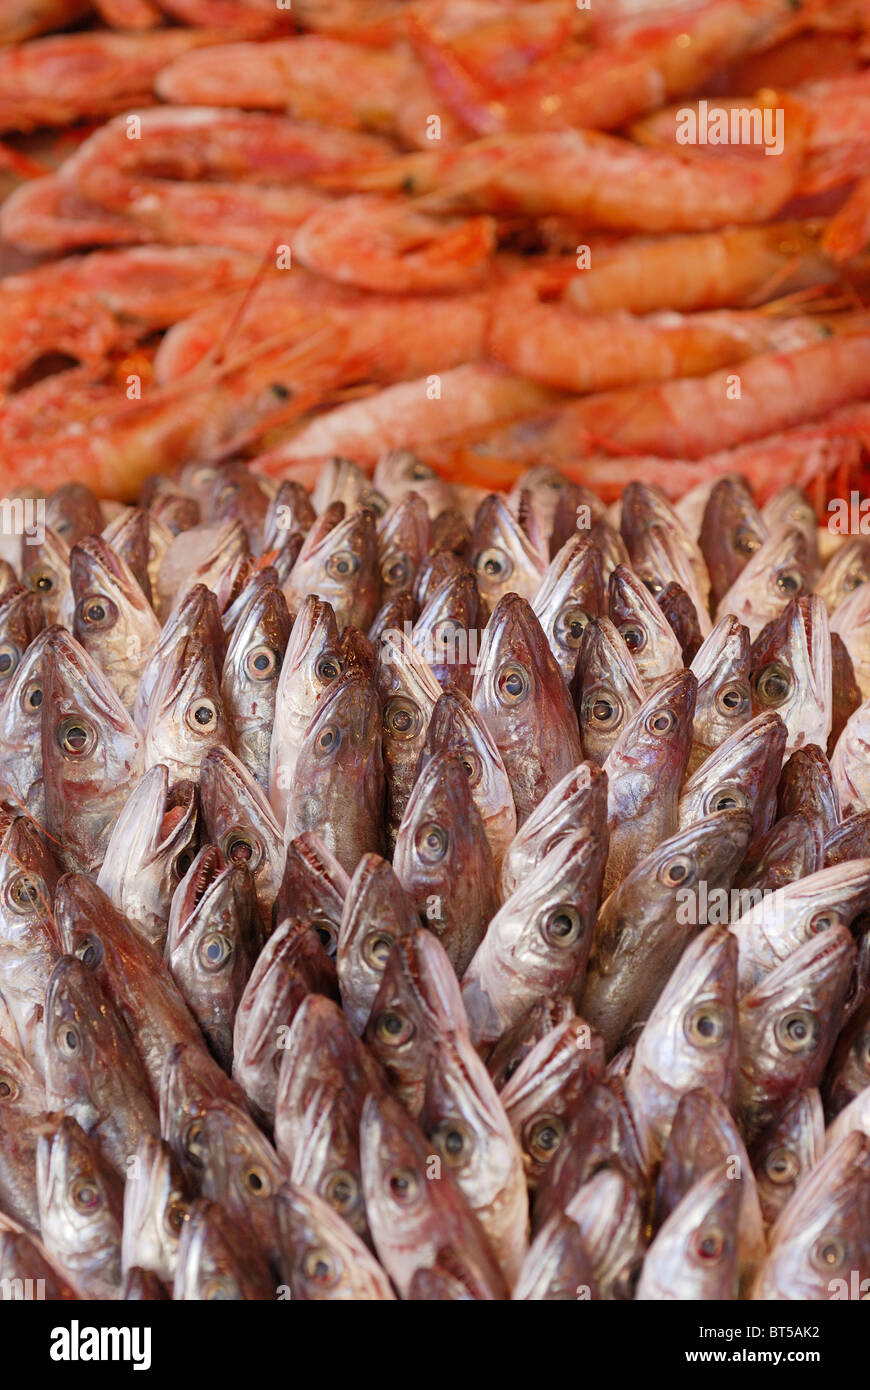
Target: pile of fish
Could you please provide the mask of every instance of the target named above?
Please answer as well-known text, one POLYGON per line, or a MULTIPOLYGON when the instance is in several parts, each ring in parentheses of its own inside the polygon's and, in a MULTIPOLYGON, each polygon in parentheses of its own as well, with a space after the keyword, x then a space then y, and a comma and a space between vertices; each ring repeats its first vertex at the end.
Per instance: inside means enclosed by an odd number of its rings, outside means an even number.
POLYGON ((673 506, 656 487, 634 482, 613 508, 546 465, 530 470, 510 494, 483 494, 442 480, 411 454, 384 455, 371 480, 351 460, 331 460, 311 493, 231 463, 151 478, 136 507, 103 502, 74 482, 47 499, 43 537, 4 538, 0 606, 0 767, 0 1280, 40 1281, 49 1299, 822 1299, 861 1296, 870 1267, 870 540, 820 531, 806 497, 790 488, 759 509, 740 475, 711 481, 673 506))

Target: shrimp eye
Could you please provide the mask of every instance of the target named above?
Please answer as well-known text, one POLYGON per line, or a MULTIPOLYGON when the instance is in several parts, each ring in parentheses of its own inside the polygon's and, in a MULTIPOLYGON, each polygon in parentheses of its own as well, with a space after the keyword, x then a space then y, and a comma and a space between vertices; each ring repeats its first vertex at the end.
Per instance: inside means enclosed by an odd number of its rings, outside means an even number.
POLYGON ((546 1163, 552 1159, 562 1142, 565 1132, 565 1124, 559 1116, 546 1115, 536 1119, 528 1128, 523 1137, 524 1146, 531 1156, 539 1162, 546 1163))
POLYGON ((554 947, 563 948, 572 947, 582 934, 583 924, 579 913, 571 905, 560 905, 548 914, 541 926, 542 934, 547 942, 554 947))
POLYGON ((17 647, 11 643, 0 643, 0 680, 9 679, 20 662, 20 653, 17 647))
POLYGON ((20 1087, 13 1077, 6 1074, 0 1074, 0 1102, 14 1102, 20 1094, 20 1087))
POLYGON ((565 608, 558 614, 554 628, 554 636, 559 645, 565 649, 572 650, 579 648, 583 633, 590 620, 587 612, 576 604, 565 608))
POLYGON ((363 957, 372 968, 378 971, 383 971, 394 943, 393 937, 382 931, 370 933, 365 939, 362 950, 363 957))
POLYGON ((503 704, 510 705, 516 705, 522 702, 530 692, 530 681, 527 673, 521 666, 514 664, 508 664, 500 672, 496 682, 496 693, 503 704))
POLYGON ((337 949, 338 931, 335 924, 324 918, 312 921, 310 926, 315 932, 324 948, 330 955, 334 955, 337 949))
POLYGON ((825 1234, 816 1241, 811 1251, 810 1257, 814 1266, 822 1272, 827 1272, 834 1268, 840 1267, 845 1261, 848 1253, 846 1244, 839 1235, 825 1234))
POLYGON ((29 913, 40 901, 45 901, 46 896, 44 884, 27 873, 20 873, 10 883, 7 890, 7 900, 13 911, 23 914, 29 913))
POLYGON ((271 1195, 272 1188, 268 1173, 259 1165, 251 1164, 242 1172, 242 1181, 247 1192, 258 1198, 265 1198, 271 1195))
POLYGON ((662 708, 651 713, 646 720, 646 728, 649 733, 660 736, 664 736, 673 732, 677 725, 677 717, 670 709, 662 708))
POLYGON ((490 547, 480 553, 475 566, 477 573, 488 579, 503 581, 509 578, 513 571, 513 563, 509 555, 499 547, 490 547))
POLYGON ((793 1182, 799 1174, 800 1166, 799 1162, 793 1151, 785 1147, 778 1147, 770 1152, 767 1156, 764 1163, 764 1170, 767 1177, 776 1185, 781 1185, 793 1182))
POLYGON ((793 569, 785 569, 778 574, 775 581, 777 589, 783 594, 794 595, 799 594, 803 586, 803 577, 799 570, 793 569))
POLYGON ((87 1213, 96 1210, 102 1203, 102 1194, 98 1185, 85 1179, 74 1184, 71 1190, 71 1197, 74 1205, 78 1211, 87 1213))
POLYGON ((233 944, 221 933, 213 932, 205 935, 199 945, 198 952, 199 962, 206 971, 216 971, 221 969, 233 955, 233 944))
POLYGON ((78 606, 78 618, 81 623, 91 629, 104 629, 112 626, 118 621, 118 610, 115 604, 103 594, 91 594, 82 599, 78 606))
POLYGON ((228 832, 223 844, 224 855, 228 862, 245 867, 253 871, 262 860, 263 854, 261 844, 244 831, 237 828, 228 832))
POLYGON ((472 1144, 471 1138, 464 1126, 454 1120, 445 1120, 431 1132, 431 1140, 450 1166, 455 1167, 465 1164, 468 1160, 472 1144))
POLYGON ((589 724, 595 724, 600 730, 608 730, 617 726, 622 717, 622 705, 611 693, 593 690, 584 697, 583 704, 584 721, 589 724))
POLYGON ((101 942, 98 937, 89 935, 83 937, 76 945, 75 954, 78 960, 89 969, 94 969, 100 962, 103 954, 101 942))
POLYGON ((819 1029, 817 1017, 808 1010, 797 1009, 790 1012, 777 1021, 775 1028, 775 1035, 781 1047, 789 1053, 796 1054, 813 1050, 817 1045, 819 1038, 819 1029))
POLYGON ((337 1210, 342 1213, 350 1211, 357 1202, 359 1194, 359 1186, 355 1177, 349 1171, 339 1169, 331 1174, 326 1185, 324 1194, 327 1201, 337 1210))
POLYGON ((217 724, 218 716, 218 710, 215 702, 209 699, 199 699, 191 702, 185 713, 185 721, 190 729, 196 733, 211 732, 217 724))
POLYGON ((63 752, 73 757, 85 757, 93 751, 97 743, 96 733, 92 726, 85 720, 79 717, 73 717, 63 721, 58 732, 58 742, 63 752))
POLYGON ((777 663, 772 663, 764 668, 759 673, 755 682, 756 695, 759 701, 767 706, 774 707, 781 705, 789 695, 792 683, 791 675, 783 666, 777 663))
POLYGON ((270 647, 265 645, 259 645, 246 654, 244 662, 245 671, 252 680, 259 681, 268 679, 277 672, 280 662, 279 654, 270 647))
POLYGON ((688 857, 678 856, 668 860, 663 866, 660 872, 660 879, 666 886, 675 887, 688 884, 694 878, 694 864, 688 857))
POLYGON ((81 1044, 81 1037, 77 1025, 66 1023, 61 1025, 56 1034, 56 1042, 58 1050, 65 1056, 70 1057, 76 1056, 80 1050, 81 1044))
POLYGON ((627 623, 621 626, 619 630, 629 650, 633 653, 642 651, 647 643, 647 634, 640 625, 633 623, 627 623))
POLYGON ((688 1040, 693 1044, 704 1049, 712 1049, 720 1046, 730 1036, 730 1029, 728 1015, 722 1007, 712 1002, 699 1005, 688 1015, 685 1024, 685 1030, 688 1040))
POLYGON ((416 837, 416 847, 421 859, 426 863, 432 864, 440 862, 447 853, 449 842, 448 836, 445 830, 435 823, 430 823, 423 826, 416 837))
POLYGON ((420 732, 422 725, 421 713, 416 703, 406 698, 398 697, 389 701, 384 710, 383 720, 385 728, 394 736, 401 739, 410 739, 420 732))
POLYGON ((387 1179, 387 1186, 390 1193, 396 1201, 404 1205, 412 1203, 418 1196, 420 1189, 420 1183, 417 1175, 413 1170, 403 1167, 392 1169, 387 1179))
POLYGON ((315 741, 315 752, 319 755, 325 756, 333 753, 339 745, 341 736, 339 731, 334 726, 328 725, 319 733, 315 741))
POLYGON ((301 1262, 301 1271, 305 1280, 310 1283, 322 1288, 329 1287, 335 1284, 340 1274, 340 1268, 330 1252, 323 1248, 313 1247, 306 1251, 301 1262))
POLYGON ((747 710, 749 703, 749 691, 739 683, 723 687, 718 693, 716 699, 716 706, 720 713, 726 716, 738 716, 747 710))
POLYGON ((37 683, 33 683, 26 688, 22 695, 22 706, 26 713, 34 713, 40 709, 43 702, 43 691, 41 686, 37 683))
POLYGON ((359 567, 359 561, 356 555, 350 551, 338 551, 328 556, 325 567, 327 574, 332 578, 339 580, 346 580, 354 574, 359 567))
POLYGON ((729 786, 723 786, 715 789, 708 797, 705 804, 705 814, 711 814, 736 809, 749 808, 749 799, 746 793, 740 788, 729 786))
POLYGON ((56 585, 56 576, 49 570, 31 572, 29 577, 29 581, 31 588, 40 593, 45 594, 50 593, 56 585))
POLYGON ((721 1230, 715 1227, 711 1227, 699 1231, 695 1241, 695 1253, 700 1260, 707 1264, 712 1264, 720 1260, 726 1249, 727 1243, 725 1235, 721 1230))
POLYGON ((407 1017, 393 1010, 386 1010, 379 1014, 375 1022, 375 1032, 379 1041, 389 1046, 402 1046, 413 1037, 415 1030, 413 1025, 407 1017))
POLYGON ((411 566, 408 558, 405 554, 385 560, 381 570, 382 581, 390 587, 398 587, 407 585, 411 574, 411 566))
POLYGON ((337 678, 342 672, 344 668, 342 660, 339 657, 332 654, 328 654, 321 657, 317 663, 315 670, 318 677, 323 681, 328 682, 337 678))
POLYGON ((738 527, 733 534, 733 548, 739 553, 748 557, 760 548, 761 541, 756 532, 747 527, 738 527))

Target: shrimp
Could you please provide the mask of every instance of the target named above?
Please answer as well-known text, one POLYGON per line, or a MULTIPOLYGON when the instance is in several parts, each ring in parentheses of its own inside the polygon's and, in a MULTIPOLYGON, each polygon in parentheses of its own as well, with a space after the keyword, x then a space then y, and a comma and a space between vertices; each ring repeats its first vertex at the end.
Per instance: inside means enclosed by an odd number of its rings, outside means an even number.
POLYGON ((16 188, 0 206, 0 238, 24 251, 60 254, 81 248, 130 245, 156 239, 130 219, 120 213, 108 211, 88 199, 58 174, 51 174, 16 188))
POLYGON ((843 206, 831 220, 824 234, 822 245, 835 262, 847 261, 870 247, 870 176, 860 181, 843 206))
POLYGON ((730 93, 754 92, 762 88, 789 90, 809 81, 854 71, 860 65, 860 57, 852 34, 810 32, 795 35, 759 53, 752 53, 718 75, 710 87, 717 92, 730 93))
POLYGON ((519 374, 561 390, 578 394, 676 377, 697 376, 760 352, 795 348, 817 341, 824 329, 812 318, 779 318, 763 312, 722 310, 685 315, 669 311, 642 318, 623 313, 600 316, 580 315, 567 299, 546 300, 547 283, 540 277, 520 277, 495 296, 488 340, 489 355, 519 374))
POLYGON ((159 7, 151 0, 94 0, 94 5, 98 13, 105 23, 116 28, 136 30, 150 29, 161 23, 162 16, 159 7))
POLYGON ((342 283, 376 291, 417 292, 455 290, 479 284, 496 249, 495 224, 491 217, 480 216, 464 219, 435 219, 408 207, 405 203, 371 195, 354 195, 313 212, 295 232, 293 250, 302 264, 342 283))
POLYGON ((0 21, 0 44, 18 43, 50 30, 62 28, 85 17, 90 7, 90 0, 4 0, 0 21))
POLYGON ((220 34, 213 30, 165 30, 134 35, 93 31, 40 38, 24 45, 0 50, 0 129, 25 131, 38 127, 66 125, 75 121, 111 115, 142 102, 150 102, 155 77, 168 63, 195 48, 220 43, 220 34))
POLYGON ((17 377, 22 377, 43 354, 61 353, 97 369, 108 352, 126 348, 150 331, 165 327, 229 291, 251 282, 257 274, 258 261, 241 253, 205 247, 199 249, 151 247, 142 249, 100 252, 39 266, 28 272, 0 280, 0 391, 9 388, 17 377))
POLYGON ((459 428, 476 428, 528 414, 552 399, 552 394, 532 383, 521 380, 492 364, 473 364, 442 373, 438 382, 439 394, 434 395, 430 378, 394 385, 364 399, 343 404, 303 425, 294 436, 252 461, 252 469, 277 477, 295 476, 293 469, 297 462, 317 460, 318 467, 330 455, 349 456, 372 465, 379 456, 389 449, 414 448, 442 439, 459 424, 459 428))
POLYGON ((807 118, 794 104, 778 99, 787 107, 785 149, 779 158, 752 160, 737 157, 713 156, 685 159, 667 151, 639 147, 615 136, 578 130, 493 136, 456 149, 401 155, 382 168, 343 176, 341 182, 360 191, 399 191, 426 196, 430 207, 539 215, 562 214, 584 220, 584 225, 640 232, 691 231, 770 220, 796 190, 800 176, 807 118))
POLYGON ((227 31, 240 38, 255 37, 289 30, 293 26, 293 15, 277 7, 273 0, 258 4, 256 0, 154 0, 164 14, 185 24, 196 27, 212 27, 227 31))

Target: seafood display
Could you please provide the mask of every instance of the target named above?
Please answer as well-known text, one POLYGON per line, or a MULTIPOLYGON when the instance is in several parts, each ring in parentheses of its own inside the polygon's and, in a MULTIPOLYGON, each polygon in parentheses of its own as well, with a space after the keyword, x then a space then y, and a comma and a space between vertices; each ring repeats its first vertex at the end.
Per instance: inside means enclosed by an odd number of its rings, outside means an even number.
POLYGON ((0 1297, 38 1280, 48 1301, 821 1301, 864 1298, 870 1285, 870 353, 870 6, 855 0, 294 0, 7 0, 0 18, 0 813, 0 1297))

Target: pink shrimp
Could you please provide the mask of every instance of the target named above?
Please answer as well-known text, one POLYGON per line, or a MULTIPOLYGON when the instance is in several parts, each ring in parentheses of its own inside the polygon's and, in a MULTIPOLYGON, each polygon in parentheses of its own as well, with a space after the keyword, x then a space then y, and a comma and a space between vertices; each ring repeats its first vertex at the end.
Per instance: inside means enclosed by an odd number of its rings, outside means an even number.
POLYGON ((870 244, 870 177, 865 177, 856 187, 844 205, 831 220, 825 231, 822 241, 823 247, 836 262, 844 262, 866 250, 870 244))
POLYGON ((162 22, 162 16, 158 5, 151 0, 93 0, 96 10, 105 23, 115 28, 137 30, 150 29, 162 22))
POLYGON ((342 176, 342 185, 373 191, 399 190, 426 196, 429 206, 536 215, 562 214, 584 220, 585 225, 648 232, 704 230, 742 222, 768 221, 796 190, 802 164, 806 122, 805 114, 786 102, 785 147, 780 157, 755 160, 723 156, 686 159, 666 151, 642 148, 606 134, 573 130, 542 134, 496 136, 443 152, 424 152, 398 157, 383 168, 342 176))
POLYGON ((18 43, 50 30, 62 28, 85 17, 90 7, 90 0, 4 0, 0 21, 0 44, 18 43))
POLYGON ((108 211, 88 199, 57 173, 20 185, 0 206, 0 236, 9 244, 23 250, 60 254, 81 248, 129 245, 156 239, 130 219, 120 213, 108 211))
POLYGON ((98 252, 40 266, 29 272, 0 280, 0 391, 29 370, 37 359, 48 353, 62 353, 96 369, 109 351, 125 348, 147 333, 167 326, 211 301, 255 279, 259 262, 241 253, 205 247, 199 249, 151 247, 132 250, 98 252))
POLYGON ((807 82, 852 72, 860 65, 860 56, 852 34, 810 32, 795 35, 759 53, 752 53, 716 75, 706 87, 710 95, 752 92, 765 88, 788 90, 807 82))
POLYGON ((163 14, 192 27, 210 27, 222 29, 239 38, 255 37, 290 31, 295 28, 294 15, 287 6, 278 7, 274 0, 259 3, 255 0, 155 0, 163 14))
POLYGON ((293 249, 302 264, 336 281, 375 291, 416 292, 455 290, 479 284, 495 252, 495 224, 491 218, 480 216, 460 220, 428 217, 401 201, 369 195, 351 196, 312 213, 294 234, 293 249))

